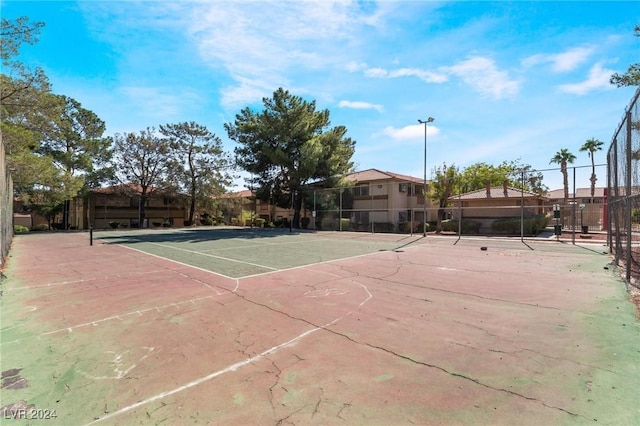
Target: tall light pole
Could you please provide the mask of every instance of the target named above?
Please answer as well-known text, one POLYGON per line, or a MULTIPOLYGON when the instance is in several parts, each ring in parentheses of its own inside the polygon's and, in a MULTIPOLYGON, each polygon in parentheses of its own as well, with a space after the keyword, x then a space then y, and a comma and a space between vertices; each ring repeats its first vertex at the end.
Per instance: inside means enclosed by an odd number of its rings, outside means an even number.
POLYGON ((418 123, 424 124, 424 161, 423 190, 423 194, 424 198, 423 205, 423 237, 426 237, 427 211, 427 174, 427 124, 435 121, 433 117, 428 117, 428 119, 424 121, 418 118, 418 123))

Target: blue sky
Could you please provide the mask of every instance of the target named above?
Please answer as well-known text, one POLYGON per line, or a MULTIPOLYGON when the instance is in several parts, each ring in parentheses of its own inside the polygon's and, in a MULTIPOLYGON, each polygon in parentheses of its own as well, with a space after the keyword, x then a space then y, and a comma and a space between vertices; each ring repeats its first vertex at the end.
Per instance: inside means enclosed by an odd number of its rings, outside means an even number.
MULTIPOLYGON (((575 165, 590 165, 589 157, 577 149, 592 136, 608 144, 636 88, 616 88, 607 82, 613 72, 624 73, 630 64, 640 61, 640 39, 633 37, 633 27, 640 23, 640 2, 590 1, 553 2, 319 1, 203 1, 199 2, 59 1, 2 1, 2 16, 11 19, 24 15, 46 23, 37 45, 23 47, 20 59, 29 66, 42 66, 51 81, 53 92, 73 97, 105 121, 108 135, 192 120, 205 125, 223 140, 227 151, 235 148, 222 127, 246 106, 261 110, 261 99, 281 87, 308 100, 315 100, 319 109, 330 109, 332 125, 346 125, 349 137, 357 141, 354 159, 358 170, 373 168, 421 177, 423 173, 424 128, 417 119, 436 118, 428 127, 427 170, 444 163, 462 168, 478 162, 496 164, 517 159, 538 169, 549 169, 549 159, 561 148, 567 148, 578 157, 575 165)), ((562 186, 560 171, 548 171, 543 182, 552 190, 562 186)), ((588 169, 578 171, 578 187, 589 187, 588 169)), ((606 163, 606 149, 595 154, 596 163, 606 163)), ((600 168, 598 186, 605 186, 605 168, 600 168)))

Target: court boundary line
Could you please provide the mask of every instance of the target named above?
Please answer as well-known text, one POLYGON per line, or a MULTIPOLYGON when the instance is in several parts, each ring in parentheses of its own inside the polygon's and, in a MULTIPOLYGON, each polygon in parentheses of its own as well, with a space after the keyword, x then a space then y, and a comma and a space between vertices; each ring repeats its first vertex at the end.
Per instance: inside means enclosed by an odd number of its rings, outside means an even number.
POLYGON ((127 249, 135 251, 142 254, 152 256, 159 259, 171 262, 178 264, 182 266, 193 268, 201 271, 213 274, 226 279, 233 280, 238 279, 233 277, 232 277, 213 271, 202 268, 194 265, 190 265, 186 263, 164 257, 151 253, 146 252, 142 250, 127 246, 128 245, 118 244, 118 246, 123 247, 127 249))
POLYGON ((197 255, 209 257, 223 260, 253 266, 271 270, 276 271, 278 270, 275 268, 266 266, 254 263, 228 258, 207 253, 200 252, 192 250, 185 249, 177 247, 172 247, 165 244, 156 243, 152 242, 142 242, 147 244, 155 245, 166 248, 185 252, 197 255))
POLYGON ((141 272, 136 272, 124 275, 122 274, 112 275, 114 276, 108 275, 100 277, 94 277, 85 279, 64 281, 60 282, 55 282, 41 285, 33 286, 26 286, 9 288, 5 290, 8 293, 15 291, 35 289, 75 284, 82 283, 91 282, 103 279, 110 279, 114 277, 121 278, 121 277, 138 276, 147 274, 160 273, 166 271, 163 269, 159 269, 157 270, 141 272))
MULTIPOLYGON (((310 329, 287 341, 246 359, 232 364, 222 369, 218 370, 173 389, 160 393, 124 407, 105 416, 94 420, 86 425, 94 424, 115 417, 142 406, 197 386, 229 372, 234 372, 240 368, 251 364, 277 352, 281 349, 288 347, 317 331, 324 330, 332 332, 327 328, 333 325, 352 314, 356 309, 352 309, 344 314, 321 326, 317 326, 305 320, 301 320, 306 323, 314 326, 314 328, 310 329)), ((351 282, 363 288, 368 296, 358 304, 358 309, 372 299, 373 295, 366 285, 350 279, 351 282)), ((256 303, 246 299, 242 297, 250 303, 256 303)), ((336 276, 339 280, 343 277, 336 276)), ((280 312, 285 315, 286 313, 280 312)))
MULTIPOLYGON (((397 253, 394 248, 393 250, 386 250, 378 251, 351 256, 334 259, 318 262, 305 264, 287 268, 255 274, 253 274, 241 277, 240 279, 260 277, 261 276, 268 275, 280 272, 284 272, 298 269, 302 269, 306 267, 312 267, 320 265, 338 262, 344 260, 350 260, 359 258, 364 257, 378 255, 384 253, 397 253)), ((407 247, 407 249, 412 249, 427 246, 427 244, 419 244, 411 247, 407 247)))
POLYGON ((36 338, 40 339, 47 336, 60 333, 66 331, 71 333, 76 329, 83 328, 91 325, 96 326, 100 323, 116 320, 124 321, 122 317, 126 317, 136 315, 139 317, 149 312, 154 311, 159 312, 172 306, 176 307, 190 303, 193 304, 198 301, 209 299, 214 300, 218 297, 228 293, 227 291, 216 295, 210 295, 166 304, 142 309, 135 310, 90 321, 38 334, 38 335, 15 339, 7 342, 0 342, 0 347, 2 346, 36 338))

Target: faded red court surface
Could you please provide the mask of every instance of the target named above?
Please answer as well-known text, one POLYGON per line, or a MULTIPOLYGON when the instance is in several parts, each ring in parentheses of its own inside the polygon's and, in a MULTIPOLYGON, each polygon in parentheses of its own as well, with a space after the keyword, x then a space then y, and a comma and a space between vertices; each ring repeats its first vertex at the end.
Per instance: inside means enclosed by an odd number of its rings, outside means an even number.
MULTIPOLYGON (((32 407, 35 413, 57 415, 45 424, 368 424, 640 424, 639 398, 640 362, 640 327, 622 283, 609 265, 610 259, 604 246, 581 247, 563 243, 464 239, 454 246, 454 239, 415 237, 403 248, 234 279, 102 241, 89 248, 87 234, 59 233, 15 237, 6 278, 2 282, 2 368, 3 374, 2 406, 7 408, 32 407)), ((338 245, 346 233, 334 235, 338 245)), ((374 235, 360 238, 401 238, 374 235)))

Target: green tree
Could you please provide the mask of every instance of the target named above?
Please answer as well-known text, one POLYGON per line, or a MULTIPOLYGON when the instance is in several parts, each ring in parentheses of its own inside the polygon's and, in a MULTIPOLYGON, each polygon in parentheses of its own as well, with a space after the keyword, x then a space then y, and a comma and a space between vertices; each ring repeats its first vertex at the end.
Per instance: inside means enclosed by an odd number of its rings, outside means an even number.
POLYGON ((253 176, 252 182, 257 184, 257 198, 267 201, 271 200, 283 208, 292 206, 294 210, 293 226, 298 229, 302 199, 297 193, 309 183, 316 181, 325 181, 327 186, 332 186, 354 166, 350 160, 354 152, 355 142, 346 136, 347 129, 343 126, 330 127, 329 110, 316 111, 316 101, 308 102, 280 88, 274 93, 272 98, 263 98, 264 109, 257 114, 247 107, 236 115, 235 122, 224 124, 229 137, 240 145, 235 150, 238 165, 253 176))
POLYGON ((150 194, 163 188, 166 182, 167 172, 170 163, 168 155, 170 151, 168 140, 157 137, 154 128, 148 128, 137 133, 115 134, 114 139, 113 165, 116 179, 122 183, 124 188, 128 189, 131 195, 137 197, 139 210, 139 226, 143 228, 146 215, 145 209, 150 194))
POLYGON ((48 133, 52 131, 59 117, 59 103, 55 96, 51 94, 49 82, 41 68, 31 70, 15 59, 23 45, 37 43, 39 33, 44 24, 39 22, 31 23, 28 17, 21 17, 13 21, 3 18, 0 29, 0 57, 3 65, 0 77, 0 129, 9 167, 14 181, 14 191, 18 194, 25 205, 32 203, 50 204, 61 198, 52 192, 77 189, 72 179, 61 170, 55 167, 51 156, 40 152, 41 143, 48 133))
POLYGON ((66 96, 56 96, 60 110, 51 131, 46 133, 39 149, 39 153, 50 157, 57 168, 67 176, 71 187, 64 189, 63 223, 65 227, 70 226, 68 222, 70 199, 78 195, 81 191, 86 195, 89 188, 97 186, 112 176, 112 169, 107 166, 112 154, 110 147, 111 143, 110 138, 104 138, 105 124, 95 113, 82 107, 80 103, 74 99, 66 96))
POLYGON ((530 165, 524 164, 519 159, 514 161, 504 161, 496 166, 482 162, 473 164, 467 167, 460 172, 460 189, 466 192, 484 188, 488 182, 492 186, 499 186, 501 187, 506 180, 508 186, 541 194, 547 192, 547 187, 542 183, 543 179, 542 173, 534 171, 530 165), (524 184, 522 180, 523 172, 525 177, 524 184))
POLYGON ((30 23, 28 17, 23 16, 13 20, 2 18, 0 26, 0 57, 3 67, 3 74, 8 79, 13 80, 16 84, 6 84, 4 80, 0 92, 0 102, 3 104, 10 102, 11 99, 17 97, 21 91, 33 89, 39 91, 49 91, 49 83, 42 69, 38 68, 31 70, 15 59, 18 55, 21 47, 25 43, 31 45, 37 43, 40 30, 46 25, 42 22, 30 23))
POLYGON ((597 179, 595 171, 595 165, 594 156, 596 151, 602 150, 603 142, 593 138, 586 141, 579 149, 580 152, 587 152, 591 160, 592 168, 592 173, 590 178, 591 186, 591 194, 592 202, 594 197, 595 191, 595 187, 597 179))
POLYGON ((567 149, 563 148, 554 155, 551 159, 549 164, 555 163, 560 165, 560 170, 563 176, 564 198, 564 202, 565 206, 568 203, 569 193, 568 174, 567 165, 573 163, 577 157, 567 149))
MULTIPOLYGON (((632 86, 636 86, 640 85, 640 63, 635 63, 630 65, 626 73, 620 75, 617 73, 613 74, 610 79, 610 83, 619 87, 632 86)), ((634 28, 634 37, 640 37, 640 25, 636 25, 634 28)))
POLYGON ((50 91, 49 82, 41 68, 30 70, 16 59, 23 44, 36 44, 43 22, 30 23, 28 17, 20 17, 13 21, 2 17, 0 29, 0 57, 2 61, 2 73, 0 77, 0 129, 7 156, 7 160, 14 182, 14 190, 20 197, 24 205, 46 217, 50 224, 52 216, 58 211, 67 190, 78 189, 77 183, 61 170, 54 168, 52 156, 40 152, 41 142, 47 131, 51 130, 57 116, 57 103, 50 91))
POLYGON ((193 223, 196 204, 206 204, 212 195, 220 195, 224 193, 224 188, 231 183, 231 161, 229 157, 223 150, 222 141, 205 127, 192 121, 175 124, 168 124, 160 127, 160 133, 169 139, 170 157, 169 177, 176 188, 189 194, 189 223, 193 223))
POLYGON ((458 168, 454 165, 448 166, 444 164, 440 167, 435 168, 434 178, 429 187, 430 192, 429 197, 433 200, 438 201, 438 210, 437 217, 436 232, 439 233, 442 231, 442 221, 445 217, 446 212, 445 209, 449 204, 449 198, 453 195, 456 188, 459 188, 460 182, 460 174, 458 168))

